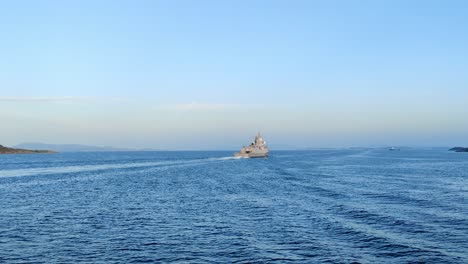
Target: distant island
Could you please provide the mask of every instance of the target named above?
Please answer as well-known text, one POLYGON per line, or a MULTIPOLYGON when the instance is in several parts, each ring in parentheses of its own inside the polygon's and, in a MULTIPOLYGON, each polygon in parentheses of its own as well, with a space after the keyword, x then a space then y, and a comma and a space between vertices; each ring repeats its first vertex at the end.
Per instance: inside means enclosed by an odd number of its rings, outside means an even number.
POLYGON ((11 148, 0 145, 0 154, 38 154, 42 153, 43 154, 47 154, 56 153, 55 151, 47 150, 31 150, 25 149, 11 148))
POLYGON ((120 148, 108 146, 94 146, 90 145, 72 144, 52 144, 33 142, 29 142, 25 143, 21 143, 13 147, 20 149, 45 149, 57 152, 93 152, 116 151, 156 151, 156 149, 147 148, 143 149, 120 148))
POLYGON ((468 152, 468 147, 456 147, 449 149, 449 151, 462 152, 468 152))
POLYGON ((85 145, 75 144, 51 144, 32 142, 27 143, 22 143, 15 146, 15 148, 26 149, 46 149, 58 152, 88 152, 109 151, 123 151, 129 149, 123 149, 111 147, 105 147, 85 145))

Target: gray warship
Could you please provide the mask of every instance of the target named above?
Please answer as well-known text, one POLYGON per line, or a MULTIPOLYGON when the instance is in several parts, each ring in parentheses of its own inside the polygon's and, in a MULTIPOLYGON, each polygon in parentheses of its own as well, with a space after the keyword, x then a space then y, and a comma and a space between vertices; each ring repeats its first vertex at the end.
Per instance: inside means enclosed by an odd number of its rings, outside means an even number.
POLYGON ((255 141, 248 146, 243 146, 240 152, 233 153, 235 157, 254 158, 260 158, 267 157, 269 152, 269 148, 266 144, 266 142, 260 134, 259 132, 255 138, 255 141))

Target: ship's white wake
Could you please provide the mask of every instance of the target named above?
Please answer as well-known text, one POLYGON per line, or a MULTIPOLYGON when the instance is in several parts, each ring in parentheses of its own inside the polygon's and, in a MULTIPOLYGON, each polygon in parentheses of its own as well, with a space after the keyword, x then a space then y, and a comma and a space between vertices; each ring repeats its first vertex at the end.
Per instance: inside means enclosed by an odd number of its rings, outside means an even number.
POLYGON ((105 170, 124 169, 132 168, 155 167, 170 167, 175 166, 196 165, 219 161, 235 160, 240 158, 238 157, 222 157, 220 158, 210 158, 202 159, 182 160, 166 161, 144 162, 136 162, 122 163, 108 164, 86 165, 78 165, 55 167, 48 167, 30 168, 20 169, 0 170, 0 178, 28 176, 68 173, 74 173, 105 170))

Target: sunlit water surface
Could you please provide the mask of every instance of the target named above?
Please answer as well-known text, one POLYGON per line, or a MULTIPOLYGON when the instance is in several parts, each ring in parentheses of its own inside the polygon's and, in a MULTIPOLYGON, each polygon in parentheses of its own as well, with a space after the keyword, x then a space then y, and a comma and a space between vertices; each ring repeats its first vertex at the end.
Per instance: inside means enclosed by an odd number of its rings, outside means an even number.
POLYGON ((0 155, 0 262, 5 263, 129 263, 152 262, 207 263, 233 262, 244 263, 322 263, 408 263, 419 262, 442 263, 468 263, 468 153, 451 153, 444 150, 316 150, 318 151, 274 152, 266 159, 234 159, 231 152, 131 152, 63 153, 48 155, 0 155))

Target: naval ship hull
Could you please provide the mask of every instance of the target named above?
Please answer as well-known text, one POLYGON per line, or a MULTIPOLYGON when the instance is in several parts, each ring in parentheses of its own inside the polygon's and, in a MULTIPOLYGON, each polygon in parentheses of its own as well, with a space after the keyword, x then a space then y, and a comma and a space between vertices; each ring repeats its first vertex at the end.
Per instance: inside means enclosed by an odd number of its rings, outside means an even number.
POLYGON ((235 158, 236 157, 253 158, 264 158, 268 156, 269 150, 268 146, 266 145, 266 141, 264 141, 263 137, 262 137, 259 132, 255 138, 255 141, 248 146, 243 146, 241 150, 238 152, 234 153, 235 158))
POLYGON ((233 154, 235 157, 252 158, 264 158, 268 157, 268 153, 241 153, 237 152, 233 154))

